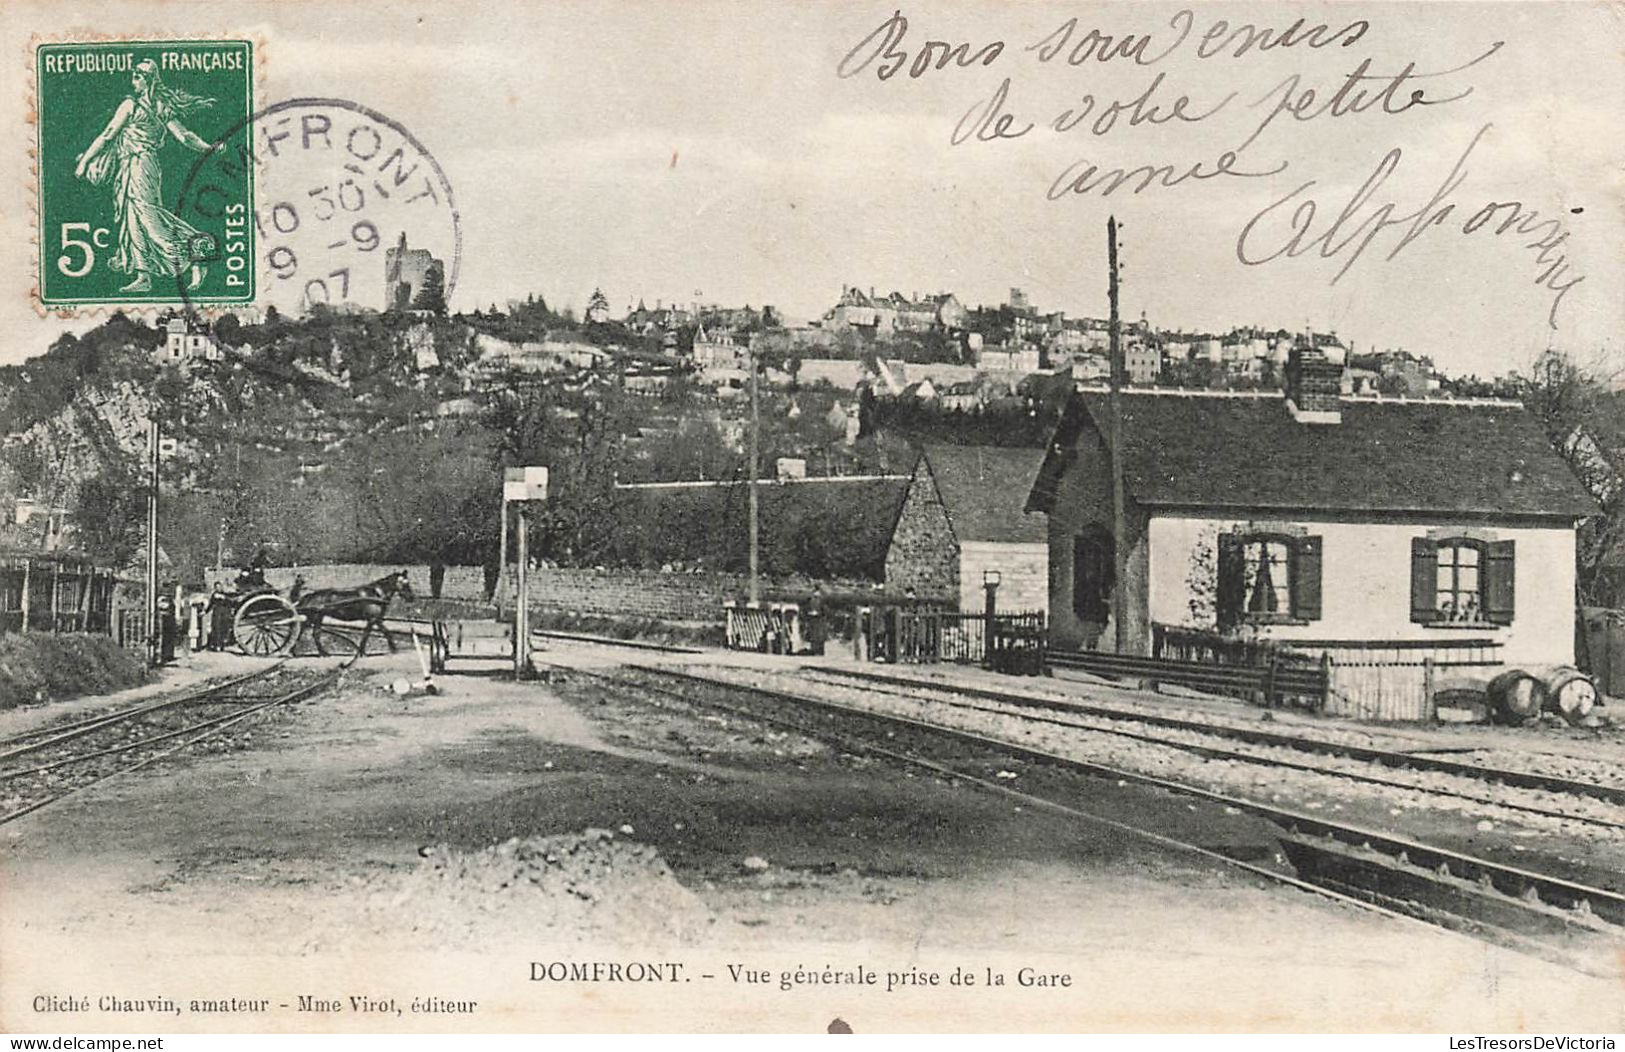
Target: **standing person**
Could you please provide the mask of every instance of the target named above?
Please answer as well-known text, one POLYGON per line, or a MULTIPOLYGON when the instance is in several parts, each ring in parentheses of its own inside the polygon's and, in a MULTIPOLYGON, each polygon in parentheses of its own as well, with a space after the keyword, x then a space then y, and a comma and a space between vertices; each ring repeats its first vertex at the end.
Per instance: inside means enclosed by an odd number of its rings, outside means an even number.
POLYGON ((209 153, 211 145, 181 122, 189 114, 213 105, 214 101, 164 84, 156 63, 146 58, 134 65, 131 93, 118 106, 104 129, 76 160, 74 175, 98 186, 113 179, 114 214, 118 229, 118 250, 108 265, 115 271, 133 275, 133 280, 119 291, 144 292, 153 289, 152 276, 175 277, 190 271, 188 289, 196 289, 203 279, 206 269, 195 261, 214 255, 214 239, 176 216, 164 204, 160 152, 167 136, 200 153, 209 153))
POLYGON ((177 628, 176 608, 173 591, 168 589, 157 599, 158 623, 158 660, 160 664, 172 664, 175 659, 177 628))
POLYGON ((216 582, 208 603, 209 625, 208 649, 214 651, 223 651, 229 644, 232 628, 233 604, 220 582, 216 582))

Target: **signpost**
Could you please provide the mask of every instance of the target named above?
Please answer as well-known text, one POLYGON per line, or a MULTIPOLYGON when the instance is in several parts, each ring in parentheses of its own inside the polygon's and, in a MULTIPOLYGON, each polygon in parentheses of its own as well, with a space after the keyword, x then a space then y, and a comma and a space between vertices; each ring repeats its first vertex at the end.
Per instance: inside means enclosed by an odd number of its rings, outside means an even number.
MULTIPOLYGON (((531 674, 529 654, 528 528, 527 510, 531 502, 546 500, 549 469, 545 467, 532 466, 505 469, 503 497, 504 510, 510 502, 517 507, 517 595, 514 619, 514 669, 516 679, 527 679, 531 674)), ((505 565, 507 548, 504 542, 502 557, 505 565)))

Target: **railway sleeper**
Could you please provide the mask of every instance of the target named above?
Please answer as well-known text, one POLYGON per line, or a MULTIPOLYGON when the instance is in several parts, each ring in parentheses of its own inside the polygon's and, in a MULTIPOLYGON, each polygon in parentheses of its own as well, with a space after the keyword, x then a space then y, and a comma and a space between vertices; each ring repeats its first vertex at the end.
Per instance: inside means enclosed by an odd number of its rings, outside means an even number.
POLYGON ((1494 884, 1487 872, 1472 880, 1453 873, 1447 865, 1428 869, 1412 864, 1403 854, 1398 858, 1376 851, 1318 838, 1286 835, 1280 839, 1282 849, 1300 878, 1375 901, 1378 895, 1384 904, 1413 903, 1434 918, 1440 914, 1522 935, 1548 937, 1589 933, 1619 938, 1621 928, 1597 916, 1590 906, 1566 908, 1544 902, 1533 885, 1511 895, 1494 884))
MULTIPOLYGON (((1593 888, 1563 879, 1500 865, 1450 851, 1413 844, 1399 849, 1375 852, 1401 865, 1433 871, 1437 876, 1487 884, 1507 896, 1527 899, 1559 909, 1584 912, 1616 925, 1625 926, 1625 896, 1604 888, 1593 888)), ((1293 816, 1279 823, 1288 834, 1322 838, 1350 849, 1355 845, 1371 850, 1373 842, 1362 832, 1299 816, 1293 816)))

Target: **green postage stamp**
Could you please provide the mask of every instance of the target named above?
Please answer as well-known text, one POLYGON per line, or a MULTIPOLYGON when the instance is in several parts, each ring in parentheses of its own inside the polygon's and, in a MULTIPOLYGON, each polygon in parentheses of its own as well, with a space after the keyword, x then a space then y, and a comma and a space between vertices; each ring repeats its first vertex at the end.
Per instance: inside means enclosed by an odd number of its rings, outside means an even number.
POLYGON ((41 304, 52 309, 96 304, 241 303, 254 299, 252 167, 250 145, 254 69, 252 43, 239 39, 39 44, 36 54, 36 166, 39 224, 38 292, 41 304), (193 182, 202 158, 212 155, 211 162, 240 168, 236 180, 193 182))

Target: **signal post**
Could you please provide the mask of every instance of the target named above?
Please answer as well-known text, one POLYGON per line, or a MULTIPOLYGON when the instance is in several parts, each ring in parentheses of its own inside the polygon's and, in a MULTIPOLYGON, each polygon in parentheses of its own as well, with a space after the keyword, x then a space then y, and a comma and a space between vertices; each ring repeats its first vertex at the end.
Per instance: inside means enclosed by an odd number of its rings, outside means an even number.
MULTIPOLYGON (((505 469, 503 498, 504 510, 510 502, 517 507, 517 593, 514 617, 514 671, 516 679, 528 679, 534 674, 530 664, 529 641, 528 510, 532 503, 544 501, 547 495, 548 469, 542 465, 505 469)), ((501 556, 506 561, 506 543, 501 556)), ((502 518, 506 526, 506 510, 502 518)))

